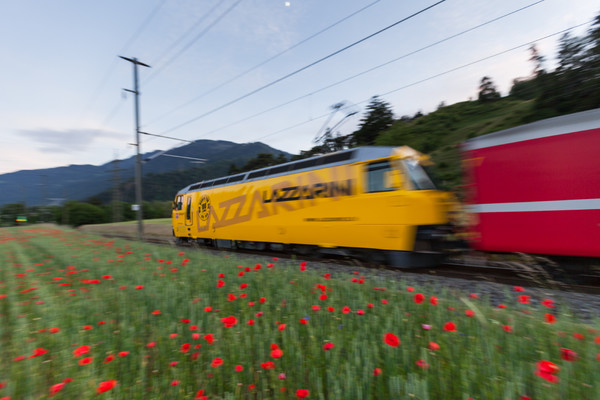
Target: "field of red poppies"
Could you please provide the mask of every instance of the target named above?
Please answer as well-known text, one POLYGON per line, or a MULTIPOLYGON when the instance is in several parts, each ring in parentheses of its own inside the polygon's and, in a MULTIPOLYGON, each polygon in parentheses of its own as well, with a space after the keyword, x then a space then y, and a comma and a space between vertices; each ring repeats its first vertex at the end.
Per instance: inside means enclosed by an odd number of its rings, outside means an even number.
POLYGON ((266 258, 250 262, 229 256, 216 256, 200 250, 161 247, 133 242, 110 240, 65 229, 42 227, 0 228, 0 399, 87 398, 124 399, 297 399, 600 399, 600 335, 597 322, 583 325, 562 306, 558 314, 554 299, 533 300, 526 288, 508 288, 510 301, 492 305, 477 293, 460 294, 362 276, 349 270, 347 274, 325 274, 312 269, 310 264, 266 258))

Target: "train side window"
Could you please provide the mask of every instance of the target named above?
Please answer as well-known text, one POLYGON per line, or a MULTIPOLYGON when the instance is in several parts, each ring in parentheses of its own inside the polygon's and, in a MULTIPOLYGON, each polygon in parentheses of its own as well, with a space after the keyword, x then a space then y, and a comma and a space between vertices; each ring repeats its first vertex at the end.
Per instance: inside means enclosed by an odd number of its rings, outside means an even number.
POLYGON ((181 196, 177 196, 175 203, 175 207, 174 207, 176 211, 181 211, 183 208, 183 196, 179 195, 181 196))
POLYGON ((186 212, 186 219, 189 220, 191 219, 191 208, 192 198, 190 195, 187 199, 186 212))
POLYGON ((388 160, 374 162, 367 165, 367 192, 373 192, 390 191, 396 189, 393 185, 393 181, 390 177, 393 171, 388 160))

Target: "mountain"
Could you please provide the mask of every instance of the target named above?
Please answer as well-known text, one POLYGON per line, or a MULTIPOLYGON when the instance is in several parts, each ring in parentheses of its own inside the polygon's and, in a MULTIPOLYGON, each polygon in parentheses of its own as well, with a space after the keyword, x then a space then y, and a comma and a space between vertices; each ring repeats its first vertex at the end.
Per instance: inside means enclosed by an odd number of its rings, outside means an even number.
MULTIPOLYGON (((134 176, 135 156, 121 160, 115 160, 99 166, 87 165, 72 165, 54 168, 19 171, 0 175, 0 206, 5 204, 23 202, 28 206, 58 203, 61 199, 74 200, 83 200, 109 190, 117 183, 131 181, 134 176)), ((189 183, 181 172, 189 170, 191 176, 197 176, 199 171, 208 171, 212 175, 226 175, 230 164, 240 166, 261 153, 268 153, 278 156, 282 154, 288 158, 289 154, 259 142, 240 144, 226 141, 198 140, 192 143, 163 152, 155 151, 143 154, 142 172, 144 177, 169 176, 169 173, 176 172, 187 181, 184 185, 189 183), (189 159, 170 157, 174 155, 184 157, 200 158, 205 160, 200 168, 189 159)))

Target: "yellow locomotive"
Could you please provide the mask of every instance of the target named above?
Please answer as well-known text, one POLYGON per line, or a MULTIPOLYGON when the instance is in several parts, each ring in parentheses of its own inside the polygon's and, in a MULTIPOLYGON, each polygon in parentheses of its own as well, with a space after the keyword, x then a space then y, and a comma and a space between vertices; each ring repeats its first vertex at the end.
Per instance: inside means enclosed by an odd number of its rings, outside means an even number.
POLYGON ((437 190, 424 167, 429 162, 427 157, 407 146, 399 147, 361 147, 286 163, 239 174, 192 184, 179 191, 175 198, 172 215, 173 233, 178 242, 191 241, 220 248, 226 248, 287 250, 302 254, 330 253, 363 258, 400 267, 414 267, 435 265, 441 261, 443 240, 448 231, 449 215, 453 202, 449 193, 437 190))

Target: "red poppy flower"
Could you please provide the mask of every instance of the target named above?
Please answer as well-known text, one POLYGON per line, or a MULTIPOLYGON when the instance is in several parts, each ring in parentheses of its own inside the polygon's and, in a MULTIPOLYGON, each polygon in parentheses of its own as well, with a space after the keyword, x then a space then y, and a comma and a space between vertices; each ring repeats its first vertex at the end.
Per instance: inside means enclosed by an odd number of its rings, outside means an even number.
POLYGON ((309 390, 303 389, 298 389, 296 392, 296 396, 298 399, 302 399, 308 397, 310 394, 309 390))
POLYGON ((479 298, 478 294, 474 293, 470 293, 472 294, 469 294, 469 297, 474 299, 478 299, 479 298))
POLYGON ((221 280, 218 280, 217 285, 216 287, 219 288, 223 287, 225 284, 225 282, 221 280))
POLYGON ((414 292, 414 287, 409 286, 408 288, 407 286, 407 291, 410 292, 414 292))
POLYGON ((323 345, 323 349, 326 351, 330 350, 331 349, 336 346, 332 343, 328 342, 323 345))
POLYGON ((465 313, 466 316, 469 317, 473 317, 475 315, 474 311, 470 310, 466 310, 465 313))
POLYGON ((329 310, 327 311, 331 312, 335 312, 335 308, 330 306, 326 308, 329 310))
POLYGON ((208 306, 204 308, 205 313, 206 312, 210 312, 212 311, 212 307, 208 306))
POLYGON ((559 378, 555 374, 559 371, 559 367, 555 364, 549 361, 544 360, 536 363, 536 369, 535 374, 540 377, 552 383, 559 383, 559 378))
POLYGON ((156 345, 156 343, 155 342, 151 342, 147 344, 146 347, 151 348, 155 347, 156 345))
POLYGON ((321 294, 319 297, 319 300, 323 301, 327 299, 329 297, 325 294, 321 294))
POLYGON ((440 349, 440 345, 435 342, 430 342, 428 348, 432 351, 436 351, 440 349))
POLYGON ((382 373, 382 369, 380 368, 375 368, 373 371, 373 376, 377 376, 381 374, 382 373))
POLYGON ((281 358, 283 355, 283 351, 281 349, 277 348, 275 349, 273 349, 270 354, 272 358, 281 358))
POLYGON ((306 325, 308 324, 308 320, 304 318, 303 318, 299 320, 300 323, 306 325))
POLYGON ((438 298, 434 296, 430 297, 430 300, 429 300, 432 305, 437 305, 438 303, 438 298))
POLYGON ((247 288, 248 284, 247 283, 243 283, 241 284, 240 285, 240 289, 244 289, 247 288))
POLYGON ((281 324, 278 326, 278 330, 280 331, 282 331, 286 328, 286 324, 281 324))
POLYGON ((425 296, 423 294, 419 293, 416 293, 414 297, 414 302, 418 304, 421 304, 424 300, 425 296))
POLYGON ((423 360, 421 359, 420 359, 416 361, 416 365, 423 369, 427 369, 429 368, 429 364, 423 360))
POLYGON ((93 357, 85 357, 79 361, 79 365, 85 365, 89 364, 93 362, 93 357))
POLYGON ((247 321, 247 325, 250 325, 251 326, 255 324, 255 320, 251 319, 247 321))
POLYGON ((100 383, 97 389, 97 394, 99 394, 103 393, 112 389, 116 386, 117 382, 116 380, 110 380, 108 381, 100 382, 100 383))
POLYGON ((320 310, 320 306, 318 305, 313 305, 312 307, 312 311, 316 311, 315 312, 320 310))
POLYGON ((50 388, 50 392, 49 397, 51 397, 53 396, 62 390, 66 384, 67 383, 62 382, 51 386, 50 388))
POLYGON ((265 369, 266 370, 271 369, 275 369, 276 366, 275 365, 272 361, 268 361, 264 363, 261 363, 261 368, 265 369))
POLYGON ((519 286, 515 286, 514 285, 513 290, 519 292, 523 292, 524 290, 524 288, 519 286))
POLYGON ((208 344, 212 345, 214 341, 214 335, 212 334, 207 334, 203 337, 208 343, 208 344))
POLYGON ((230 328, 237 324, 238 321, 236 317, 232 316, 227 317, 223 318, 222 317, 221 321, 224 325, 226 328, 230 328))
POLYGON ((384 342, 390 346, 395 347, 396 347, 401 344, 401 342, 399 338, 395 335, 392 333, 389 332, 384 335, 384 342))
POLYGON ((574 332, 573 337, 578 340, 582 340, 586 337, 583 334, 579 333, 575 333, 574 332))
POLYGON ((83 329, 86 330, 92 330, 93 328, 94 327, 90 325, 87 325, 83 326, 83 329))
POLYGON ((342 309, 342 313, 347 314, 351 312, 351 311, 350 307, 346 306, 345 305, 342 309))
POLYGON ((111 354, 112 355, 107 356, 103 362, 104 364, 112 362, 115 358, 115 356, 111 354))
POLYGON ((259 303, 264 303, 266 302, 266 298, 264 297, 260 297, 259 299, 259 303))
POLYGON ((189 343, 183 343, 180 348, 180 352, 185 353, 186 353, 190 350, 191 346, 191 344, 189 343))
POLYGON ((512 333, 513 331, 513 327, 509 325, 503 325, 503 330, 508 333, 512 333))
POLYGON ((81 356, 82 355, 89 353, 90 349, 90 346, 84 345, 86 346, 81 346, 77 348, 74 350, 73 351, 74 358, 77 358, 81 356))
POLYGON ((556 319, 554 315, 552 314, 545 314, 545 320, 546 322, 551 324, 555 323, 556 319))
POLYGON ((238 372, 244 371, 242 370, 244 369, 242 365, 236 365, 235 367, 235 371, 238 372))
POLYGON ((443 329, 446 331, 456 331, 456 325, 452 322, 448 322, 444 324, 443 329))
POLYGON ((211 363, 211 367, 216 368, 222 365, 223 363, 223 359, 219 358, 214 358, 211 363))
POLYGON ((571 362, 575 361, 578 359, 578 355, 575 351, 565 348, 561 348, 560 351, 560 355, 563 360, 571 362))
POLYGON ((541 303, 545 306, 549 308, 554 308, 555 306, 554 301, 550 299, 544 299, 541 303))
POLYGON ((136 291, 137 290, 140 290, 144 289, 144 285, 139 285, 135 286, 136 291))
POLYGON ((530 304, 530 296, 526 295, 522 295, 518 296, 518 302, 522 303, 523 304, 530 304))

